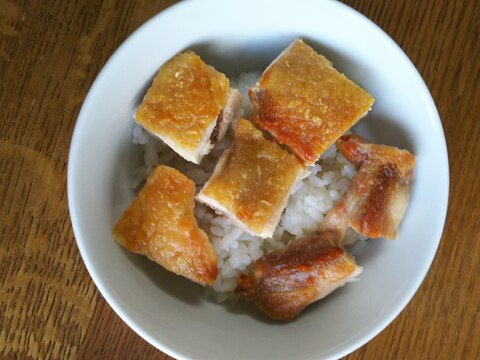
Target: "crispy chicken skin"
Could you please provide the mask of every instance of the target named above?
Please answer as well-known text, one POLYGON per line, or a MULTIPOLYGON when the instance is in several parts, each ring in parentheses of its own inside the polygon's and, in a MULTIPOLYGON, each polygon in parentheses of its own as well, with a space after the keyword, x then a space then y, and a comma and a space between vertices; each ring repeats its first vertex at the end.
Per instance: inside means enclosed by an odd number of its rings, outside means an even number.
POLYGON ((125 211, 113 230, 113 236, 119 243, 132 252, 145 255, 168 270, 203 285, 212 285, 218 273, 217 264, 217 256, 205 232, 198 227, 193 213, 195 186, 193 182, 180 172, 167 166, 158 165, 148 178, 146 183, 131 204, 125 211))
POLYGON ((147 131, 161 139, 181 156, 187 160, 199 164, 204 155, 208 154, 213 146, 210 141, 213 132, 216 128, 217 141, 221 140, 229 124, 233 119, 241 100, 241 94, 236 90, 230 89, 227 77, 202 61, 200 57, 191 51, 178 54, 164 64, 160 69, 146 95, 134 115, 135 121, 143 126, 147 131))
POLYGON ((290 243, 286 248, 273 251, 258 260, 253 271, 238 278, 235 293, 254 302, 260 309, 273 319, 289 321, 294 319, 308 305, 324 297, 362 272, 362 268, 357 266, 353 257, 340 247, 336 245, 338 241, 338 233, 334 231, 325 231, 318 235, 297 239, 290 243))
POLYGON ((406 210, 409 200, 414 172, 415 159, 408 151, 384 145, 370 144, 360 137, 355 135, 346 135, 337 140, 336 145, 343 156, 357 168, 357 172, 349 187, 340 201, 327 215, 321 226, 321 230, 332 228, 339 228, 340 223, 350 226, 359 233, 370 238, 381 238, 394 239, 396 235, 396 230, 406 210))
POLYGON ((348 129, 369 111, 374 101, 371 95, 366 92, 332 67, 331 63, 324 57, 318 54, 301 40, 296 40, 285 50, 278 57, 265 71, 256 86, 249 91, 249 96, 259 116, 255 121, 257 126, 271 133, 276 141, 287 146, 307 165, 315 162, 324 151, 348 129))
POLYGON ((236 123, 233 145, 222 156, 216 166, 214 173, 197 196, 197 200, 206 204, 235 224, 251 234, 266 237, 272 236, 274 230, 286 205, 288 197, 296 181, 305 174, 305 169, 295 156, 282 149, 278 144, 271 142, 264 138, 262 132, 256 129, 251 122, 240 118, 236 123))

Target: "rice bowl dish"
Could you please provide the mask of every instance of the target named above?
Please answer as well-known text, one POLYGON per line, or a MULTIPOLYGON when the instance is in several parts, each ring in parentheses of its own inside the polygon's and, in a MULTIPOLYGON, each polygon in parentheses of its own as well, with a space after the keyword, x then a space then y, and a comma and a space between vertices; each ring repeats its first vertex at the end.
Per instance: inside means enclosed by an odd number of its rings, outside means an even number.
MULTIPOLYGON (((71 147, 68 176, 69 207, 76 239, 84 262, 94 282, 113 310, 136 332, 154 346, 173 357, 185 359, 200 358, 223 359, 227 353, 230 358, 339 358, 358 348, 376 335, 396 317, 417 290, 431 263, 441 235, 448 198, 448 164, 443 133, 436 109, 425 85, 407 57, 379 28, 354 11, 339 3, 301 1, 293 3, 268 1, 254 4, 256 12, 246 11, 245 4, 214 1, 197 2, 185 1, 157 16, 135 33, 109 61, 93 85, 79 115, 71 147), (308 315, 286 326, 274 324, 250 312, 238 312, 226 303, 219 305, 203 297, 203 289, 184 281, 172 281, 173 277, 147 260, 129 254, 112 241, 110 232, 114 223, 133 196, 132 181, 138 186, 145 174, 132 175, 141 164, 149 164, 143 159, 142 146, 150 146, 151 165, 157 162, 170 163, 168 151, 157 152, 158 143, 152 145, 138 127, 133 136, 144 145, 132 145, 132 114, 158 66, 183 48, 194 47, 232 77, 243 71, 262 68, 286 45, 297 36, 304 36, 328 53, 333 62, 376 95, 379 105, 368 120, 355 130, 373 140, 413 150, 419 159, 414 195, 398 241, 388 246, 382 242, 364 241, 352 251, 365 269, 360 282, 353 283, 308 311, 308 315), (171 34, 171 26, 186 20, 193 20, 195 25, 162 40, 162 47, 150 46, 158 40, 158 34, 171 34), (249 18, 249 28, 226 20, 231 11, 249 18), (272 6, 276 9, 276 22, 265 21, 272 6), (216 346, 210 346, 213 338, 219 339, 216 346), (424 204, 437 204, 427 211, 424 204), (435 183, 430 180, 433 173, 437 174, 435 183)), ((327 159, 328 151, 321 161, 321 172, 304 180, 308 186, 316 178, 326 182, 348 179, 352 174, 327 159), (338 171, 332 176, 328 171, 338 171)), ((317 202, 298 188, 287 207, 294 206, 298 194, 298 203, 317 202)), ((230 297, 228 265, 223 279, 226 287, 216 291, 221 300, 230 297)), ((286 211, 280 226, 299 233, 303 227, 295 228, 296 218, 288 222, 286 211)), ((231 233, 232 240, 226 237, 221 224, 215 229, 223 239, 235 243, 241 234, 231 233)), ((199 218, 206 216, 197 204, 196 211, 199 218)), ((321 216, 312 209, 310 217, 321 216)), ((206 176, 199 172, 193 178, 206 176)), ((331 152, 330 160, 337 157, 331 152)))

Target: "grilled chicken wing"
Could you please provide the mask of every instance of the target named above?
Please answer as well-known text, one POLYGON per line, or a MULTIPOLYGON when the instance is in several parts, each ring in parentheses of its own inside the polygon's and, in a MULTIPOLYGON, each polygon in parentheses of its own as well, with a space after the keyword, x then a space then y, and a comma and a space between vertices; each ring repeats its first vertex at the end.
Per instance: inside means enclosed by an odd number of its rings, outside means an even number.
POLYGON ((135 113, 135 120, 149 132, 162 140, 181 156, 187 160, 199 164, 204 155, 208 154, 213 146, 210 141, 212 137, 216 137, 215 141, 220 141, 224 135, 231 121, 235 118, 237 110, 241 102, 241 96, 238 91, 230 88, 228 78, 203 62, 200 57, 191 51, 187 51, 176 55, 161 67, 141 104, 135 113))
POLYGON ((336 142, 336 146, 345 158, 356 166, 357 172, 349 187, 340 201, 327 215, 321 226, 321 230, 332 229, 338 229, 340 223, 344 226, 350 226, 359 233, 370 238, 377 238, 382 237, 393 240, 396 236, 396 230, 402 219, 408 205, 414 172, 415 158, 407 151, 384 145, 370 144, 360 137, 355 135, 347 135, 342 137, 336 142))
POLYGON ((278 57, 265 71, 255 87, 250 90, 249 95, 254 106, 259 115, 255 121, 256 125, 270 133, 276 141, 287 146, 307 165, 314 163, 327 148, 332 144, 348 129, 369 111, 374 101, 371 95, 366 92, 332 67, 332 64, 324 57, 318 54, 301 40, 296 40, 285 50, 278 57))
POLYGON ((192 181, 175 169, 159 164, 148 178, 146 183, 131 204, 125 211, 113 230, 113 236, 122 245, 132 252, 145 255, 168 270, 203 285, 212 285, 218 273, 217 264, 217 256, 205 232, 198 227, 193 212, 195 185, 192 181))
POLYGON ((290 321, 294 319, 308 305, 324 297, 361 273, 362 268, 356 265, 354 258, 343 249, 337 245, 339 233, 335 231, 325 231, 318 235, 297 239, 290 243, 286 248, 273 251, 259 259, 251 273, 241 275, 238 279, 235 293, 254 302, 260 309, 273 319, 290 321))

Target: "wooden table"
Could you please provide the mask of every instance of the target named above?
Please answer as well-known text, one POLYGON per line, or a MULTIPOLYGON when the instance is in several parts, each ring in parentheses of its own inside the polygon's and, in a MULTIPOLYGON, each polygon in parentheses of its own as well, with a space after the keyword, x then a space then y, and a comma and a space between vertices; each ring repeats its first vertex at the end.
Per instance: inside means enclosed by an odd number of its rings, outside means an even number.
MULTIPOLYGON (((111 1, 34 1, 0 0, 0 222, 0 358, 105 359, 133 358, 166 359, 170 358, 145 342, 122 322, 105 302, 88 275, 78 252, 68 214, 66 184, 68 149, 77 114, 94 79, 108 58, 122 41, 146 20, 175 2, 171 0, 111 1)), ((346 358, 354 359, 480 359, 479 301, 480 297, 480 180, 480 86, 480 1, 376 1, 346 1, 378 24, 399 44, 415 64, 427 83, 439 110, 446 136, 450 158, 451 181, 449 210, 443 237, 431 269, 416 295, 399 317, 383 333, 346 358)))

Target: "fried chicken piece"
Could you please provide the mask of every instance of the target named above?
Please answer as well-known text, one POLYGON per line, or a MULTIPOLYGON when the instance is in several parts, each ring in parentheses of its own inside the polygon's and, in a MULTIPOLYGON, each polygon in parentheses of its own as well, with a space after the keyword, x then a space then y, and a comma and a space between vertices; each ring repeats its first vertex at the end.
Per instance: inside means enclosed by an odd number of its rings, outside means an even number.
POLYGON ((415 159, 408 151, 384 145, 370 144, 357 135, 346 135, 337 140, 336 145, 339 150, 346 159, 356 166, 357 172, 349 187, 340 201, 327 215, 324 221, 321 225, 320 230, 335 229, 341 228, 340 224, 349 226, 362 235, 372 238, 381 238, 394 239, 396 235, 396 230, 402 219, 407 208, 411 191, 414 172, 415 159))
POLYGON ((148 132, 162 140, 181 156, 187 160, 199 164, 204 156, 209 153, 213 146, 210 140, 220 141, 225 134, 228 126, 235 117, 241 102, 241 94, 236 90, 230 88, 228 78, 224 75, 202 61, 200 57, 191 51, 178 54, 164 64, 160 69, 141 104, 136 111, 134 117, 136 122, 143 126, 148 132))
POLYGON ((158 165, 148 178, 146 183, 131 204, 125 211, 113 230, 113 236, 119 243, 132 252, 145 255, 168 270, 203 285, 212 285, 218 273, 217 264, 217 256, 205 232, 198 227, 193 211, 195 187, 194 182, 178 171, 166 166, 158 165))
POLYGON ((335 231, 325 231, 318 235, 297 239, 290 243, 286 248, 272 251, 258 260, 253 271, 248 274, 243 274, 238 278, 235 293, 254 302, 260 309, 273 319, 289 321, 294 319, 308 305, 326 296, 339 287, 350 281, 362 272, 362 268, 356 265, 354 258, 343 249, 337 245, 339 233, 335 231))
POLYGON ((255 119, 255 124, 262 129, 267 131, 274 137, 276 141, 287 146, 307 165, 314 163, 327 148, 369 111, 374 101, 372 96, 334 69, 331 63, 324 57, 318 54, 301 40, 296 40, 276 58, 272 64, 267 68, 258 82, 249 92, 249 96, 259 116, 255 119))
POLYGON ((252 234, 263 237, 271 237, 285 207, 290 193, 297 180, 305 176, 306 170, 296 157, 281 148, 278 144, 268 141, 259 130, 255 128, 251 122, 240 118, 236 124, 233 144, 222 156, 216 166, 213 174, 197 196, 197 200, 208 205, 217 212, 222 214, 235 225, 252 234))

